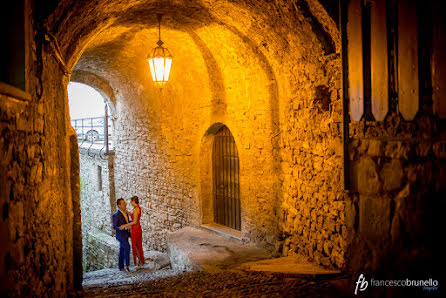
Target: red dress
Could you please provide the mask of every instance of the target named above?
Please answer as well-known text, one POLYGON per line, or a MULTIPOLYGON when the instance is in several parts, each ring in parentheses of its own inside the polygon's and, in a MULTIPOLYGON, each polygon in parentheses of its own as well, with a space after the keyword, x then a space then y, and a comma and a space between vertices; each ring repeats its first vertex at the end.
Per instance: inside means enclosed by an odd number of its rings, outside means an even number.
POLYGON ((140 223, 141 214, 141 210, 138 204, 134 208, 132 215, 131 213, 132 221, 134 220, 134 214, 136 209, 139 209, 139 215, 138 220, 136 224, 132 226, 131 236, 132 242, 132 250, 134 258, 134 263, 136 266, 137 262, 137 251, 138 249, 140 255, 142 264, 145 262, 143 253, 142 242, 142 231, 140 223))

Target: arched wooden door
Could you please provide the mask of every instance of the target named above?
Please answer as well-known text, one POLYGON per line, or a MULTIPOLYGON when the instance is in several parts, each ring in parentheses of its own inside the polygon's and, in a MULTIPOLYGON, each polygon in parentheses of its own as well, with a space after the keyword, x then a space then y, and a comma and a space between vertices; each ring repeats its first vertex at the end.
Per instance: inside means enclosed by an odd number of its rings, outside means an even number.
POLYGON ((214 221, 219 224, 224 225, 237 230, 241 230, 240 215, 240 201, 239 178, 239 160, 236 145, 233 137, 229 129, 225 125, 216 133, 213 150, 213 179, 214 209, 214 221))

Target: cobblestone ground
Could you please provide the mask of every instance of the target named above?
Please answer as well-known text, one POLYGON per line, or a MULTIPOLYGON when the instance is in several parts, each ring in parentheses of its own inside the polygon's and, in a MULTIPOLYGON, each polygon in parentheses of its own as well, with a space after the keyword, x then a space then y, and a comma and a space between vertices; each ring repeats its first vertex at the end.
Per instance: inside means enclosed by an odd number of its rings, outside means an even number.
POLYGON ((83 293, 78 293, 76 297, 200 297, 348 297, 333 286, 329 279, 320 279, 302 278, 290 275, 262 272, 227 271, 214 274, 199 272, 180 273, 170 269, 164 269, 152 272, 146 269, 131 273, 125 273, 110 269, 85 277, 84 282, 84 288, 83 293))

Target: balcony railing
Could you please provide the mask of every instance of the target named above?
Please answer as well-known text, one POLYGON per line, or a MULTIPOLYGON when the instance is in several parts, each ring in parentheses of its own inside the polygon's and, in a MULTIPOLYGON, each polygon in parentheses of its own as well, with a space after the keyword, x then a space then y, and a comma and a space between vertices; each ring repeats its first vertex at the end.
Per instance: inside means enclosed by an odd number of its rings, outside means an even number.
POLYGON ((75 119, 71 120, 71 124, 76 131, 79 147, 80 148, 88 149, 88 154, 97 152, 101 155, 107 154, 113 152, 114 148, 112 140, 112 128, 111 121, 109 116, 103 116, 101 117, 85 118, 75 119))

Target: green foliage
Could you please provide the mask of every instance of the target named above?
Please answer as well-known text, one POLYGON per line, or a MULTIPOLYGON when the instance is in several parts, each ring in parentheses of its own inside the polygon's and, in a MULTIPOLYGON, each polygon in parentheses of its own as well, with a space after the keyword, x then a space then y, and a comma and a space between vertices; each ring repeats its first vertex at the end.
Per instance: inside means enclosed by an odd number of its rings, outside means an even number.
POLYGON ((82 178, 81 176, 80 179, 80 193, 81 201, 83 197, 84 199, 85 193, 86 184, 85 182, 82 178))

